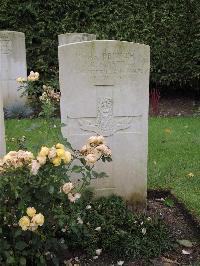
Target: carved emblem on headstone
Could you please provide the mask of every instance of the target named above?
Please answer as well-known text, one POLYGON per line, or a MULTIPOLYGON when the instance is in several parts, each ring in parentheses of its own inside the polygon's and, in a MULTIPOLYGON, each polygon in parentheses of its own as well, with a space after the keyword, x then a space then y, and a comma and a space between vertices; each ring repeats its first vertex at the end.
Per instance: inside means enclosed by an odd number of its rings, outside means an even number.
POLYGON ((104 98, 99 98, 97 101, 97 116, 96 121, 93 119, 89 120, 83 119, 79 119, 79 124, 81 129, 87 131, 91 131, 104 136, 109 136, 113 135, 117 131, 126 129, 130 127, 133 119, 133 117, 118 117, 114 119, 113 114, 113 102, 112 98, 106 97, 104 98))
POLYGON ((1 37, 0 40, 0 54, 10 54, 12 51, 12 42, 9 38, 3 37, 1 37))

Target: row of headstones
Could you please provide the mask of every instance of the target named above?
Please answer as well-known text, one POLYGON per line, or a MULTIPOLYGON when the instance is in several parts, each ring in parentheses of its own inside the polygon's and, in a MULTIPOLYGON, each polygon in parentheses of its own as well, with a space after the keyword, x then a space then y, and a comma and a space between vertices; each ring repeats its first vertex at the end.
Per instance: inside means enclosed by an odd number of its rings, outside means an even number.
MULTIPOLYGON (((3 94, 4 107, 23 100, 20 96, 20 94, 17 89, 17 85, 16 80, 17 77, 26 77, 27 74, 26 59, 25 36, 24 33, 11 31, 0 31, 0 90, 3 94)), ((96 39, 96 36, 92 34, 82 33, 83 34, 76 33, 68 34, 62 34, 58 36, 59 40, 59 45, 68 44, 66 43, 92 40, 96 39)))
POLYGON ((150 55, 149 46, 127 42, 103 40, 94 40, 96 36, 84 35, 72 35, 68 34, 59 36, 59 46, 58 50, 59 64, 59 76, 61 95, 61 120, 66 126, 62 128, 62 133, 72 144, 75 148, 79 148, 91 134, 97 134, 105 136, 107 141, 113 152, 113 162, 106 164, 99 164, 99 170, 107 172, 110 178, 105 178, 94 180, 93 185, 97 194, 102 195, 117 194, 123 196, 124 199, 139 206, 144 206, 146 199, 147 167, 147 147, 148 125, 148 102, 150 55))
MULTIPOLYGON (((3 107, 8 107, 13 104, 19 103, 23 103, 25 98, 21 98, 18 89, 18 85, 16 81, 18 77, 27 77, 26 54, 25 41, 25 37, 24 33, 12 31, 0 31, 0 158, 4 155, 6 151, 5 137, 4 122, 3 107)), ((86 41, 96 39, 96 36, 94 34, 80 33, 66 33, 58 36, 59 45, 61 45, 75 42, 86 41)))

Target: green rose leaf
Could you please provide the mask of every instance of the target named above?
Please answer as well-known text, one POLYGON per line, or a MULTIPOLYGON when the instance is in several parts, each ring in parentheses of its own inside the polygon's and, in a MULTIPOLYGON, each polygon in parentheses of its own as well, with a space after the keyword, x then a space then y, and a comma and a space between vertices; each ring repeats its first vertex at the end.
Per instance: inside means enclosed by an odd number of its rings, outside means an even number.
POLYGON ((21 251, 27 247, 28 245, 23 241, 19 241, 15 244, 15 248, 21 251))

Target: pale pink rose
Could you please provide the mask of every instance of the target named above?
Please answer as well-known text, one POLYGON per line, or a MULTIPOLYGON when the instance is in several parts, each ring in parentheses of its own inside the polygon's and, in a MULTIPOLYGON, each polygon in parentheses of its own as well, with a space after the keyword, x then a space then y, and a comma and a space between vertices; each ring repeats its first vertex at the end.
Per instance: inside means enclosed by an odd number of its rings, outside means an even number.
POLYGON ((28 230, 29 228, 29 230, 34 232, 35 231, 38 229, 38 225, 34 223, 30 223, 28 230))
POLYGON ((7 164, 9 164, 11 161, 16 160, 17 160, 17 152, 15 151, 11 151, 3 157, 3 162, 7 164))
POLYGON ((57 153, 56 151, 58 150, 54 147, 50 148, 49 151, 48 158, 50 159, 54 159, 52 158, 56 157, 57 153))
POLYGON ((39 169, 41 165, 40 164, 37 160, 33 160, 31 164, 31 172, 30 170, 31 174, 36 175, 37 175, 39 169))
POLYGON ((12 163, 14 167, 14 168, 18 168, 23 167, 23 162, 22 162, 19 160, 15 161, 12 162, 14 163, 12 163))
POLYGON ((110 150, 107 146, 107 149, 104 150, 104 156, 111 156, 112 154, 111 148, 110 150))
POLYGON ((98 146, 95 148, 103 154, 103 155, 107 156, 111 156, 112 154, 111 150, 104 144, 102 144, 98 146))
POLYGON ((96 136, 91 136, 88 140, 88 144, 92 146, 97 144, 98 142, 98 137, 96 136))
MULTIPOLYGON (((95 148, 93 148, 90 152, 90 154, 94 154, 92 155, 96 156, 96 160, 98 160, 101 156, 102 155, 101 151, 100 151, 95 148)), ((97 147, 98 147, 98 146, 97 145, 97 147)))
POLYGON ((94 154, 88 154, 85 158, 86 162, 89 164, 95 164, 98 159, 98 157, 94 154))
POLYGON ((69 193, 68 196, 69 201, 73 203, 77 202, 75 201, 78 200, 81 196, 81 194, 79 193, 74 193, 76 194, 69 193))
POLYGON ((87 146, 85 145, 81 148, 80 153, 82 154, 86 154, 87 152, 87 146))

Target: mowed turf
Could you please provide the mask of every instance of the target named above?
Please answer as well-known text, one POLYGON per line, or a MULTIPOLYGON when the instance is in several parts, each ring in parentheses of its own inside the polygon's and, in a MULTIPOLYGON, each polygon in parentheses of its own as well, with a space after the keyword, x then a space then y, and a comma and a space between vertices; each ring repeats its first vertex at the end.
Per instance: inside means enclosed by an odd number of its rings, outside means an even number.
MULTIPOLYGON (((175 117, 173 118, 150 118, 149 123, 149 152, 148 175, 148 188, 154 188, 171 189, 174 194, 186 204, 187 208, 196 214, 200 219, 200 118, 189 118, 175 117)), ((59 130, 59 120, 56 120, 54 124, 54 134, 51 134, 48 127, 42 119, 25 119, 21 120, 6 120, 7 151, 9 151, 17 148, 17 139, 25 135, 27 147, 32 151, 36 152, 42 144, 47 144, 52 145, 58 142, 59 130)))
POLYGON ((170 188, 174 194, 185 203, 188 208, 200 217, 200 118, 190 118, 192 117, 185 118, 180 117, 176 118, 151 118, 149 122, 149 145, 148 184, 149 188, 170 188))

